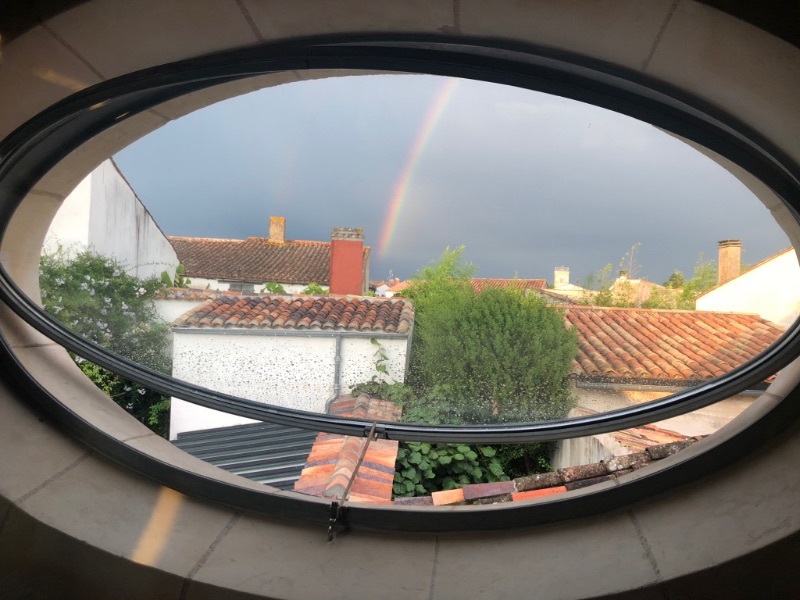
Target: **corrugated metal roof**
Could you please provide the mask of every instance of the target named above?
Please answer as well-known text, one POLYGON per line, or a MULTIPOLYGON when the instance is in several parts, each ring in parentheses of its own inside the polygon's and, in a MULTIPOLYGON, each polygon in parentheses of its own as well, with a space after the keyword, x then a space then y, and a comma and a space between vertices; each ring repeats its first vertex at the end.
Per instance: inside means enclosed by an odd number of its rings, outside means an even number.
POLYGON ((181 433, 173 442, 175 446, 196 457, 240 476, 284 490, 292 490, 301 473, 318 432, 265 423, 256 423, 181 433))

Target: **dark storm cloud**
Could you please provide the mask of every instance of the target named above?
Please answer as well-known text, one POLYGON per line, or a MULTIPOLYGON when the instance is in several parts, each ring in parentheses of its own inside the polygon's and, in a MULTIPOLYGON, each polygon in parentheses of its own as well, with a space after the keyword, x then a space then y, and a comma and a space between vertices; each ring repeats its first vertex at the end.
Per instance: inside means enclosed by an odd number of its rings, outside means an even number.
POLYGON ((363 226, 373 253, 371 275, 375 280, 392 273, 406 278, 448 247, 463 245, 483 276, 551 278, 555 265, 570 266, 574 280, 611 262, 616 269, 623 254, 638 241, 642 274, 655 281, 665 280, 675 267, 690 272, 699 252, 715 257, 717 239, 743 238, 746 262, 755 262, 789 244, 764 209, 738 181, 706 157, 657 129, 616 114, 558 98, 502 86, 461 81, 432 135, 411 181, 387 257, 379 256, 378 247, 389 200, 426 113, 443 80, 417 76, 371 76, 300 83, 258 92, 206 109, 163 128, 118 155, 118 163, 160 225, 168 234, 219 237, 265 236, 269 214, 287 216, 287 236, 297 239, 327 239, 333 226, 363 226))

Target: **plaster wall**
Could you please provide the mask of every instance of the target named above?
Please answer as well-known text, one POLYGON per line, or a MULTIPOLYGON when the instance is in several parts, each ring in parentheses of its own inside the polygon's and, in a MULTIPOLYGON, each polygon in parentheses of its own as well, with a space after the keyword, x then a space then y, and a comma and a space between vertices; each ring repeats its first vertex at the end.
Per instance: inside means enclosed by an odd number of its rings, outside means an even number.
POLYGON ((589 436, 560 440, 553 445, 553 450, 550 461, 553 468, 558 469, 606 461, 618 455, 629 454, 610 435, 603 434, 595 436, 589 436))
MULTIPOLYGON (((230 291, 231 282, 205 278, 188 276, 191 281, 191 287, 195 289, 206 289, 220 291, 230 291)), ((300 294, 307 286, 307 284, 294 284, 277 282, 285 289, 287 294, 300 294)), ((254 293, 261 293, 264 289, 266 282, 254 283, 254 293)))
POLYGON ((43 252, 51 253, 57 250, 59 246, 67 250, 72 249, 82 249, 89 246, 89 228, 91 201, 92 177, 91 173, 81 181, 78 185, 62 202, 47 232, 43 247, 43 252))
POLYGON ((152 217, 112 161, 106 160, 91 174, 91 192, 92 198, 89 225, 89 244, 97 253, 114 258, 126 267, 127 272, 139 278, 159 277, 164 270, 174 276, 178 261, 176 253, 152 217))
MULTIPOLYGON (((729 423, 751 405, 756 396, 742 394, 724 400, 698 410, 675 417, 653 423, 653 425, 688 436, 710 435, 729 423)), ((605 412, 659 399, 676 392, 662 391, 657 392, 633 390, 597 389, 576 388, 575 392, 578 398, 578 406, 599 412, 605 412)))
POLYGON ((128 273, 142 279, 157 277, 165 270, 173 276, 178 263, 174 250, 149 213, 111 160, 105 160, 80 182, 76 188, 65 198, 51 224, 45 239, 44 250, 51 251, 60 245, 64 247, 79 250, 90 248, 99 255, 115 259, 124 266, 128 273))
POLYGON ((170 323, 185 313, 203 303, 205 300, 188 300, 166 299, 155 299, 154 305, 159 316, 164 322, 170 323))
MULTIPOLYGON (((319 413, 325 412, 327 402, 334 397, 336 336, 281 335, 206 333, 188 333, 176 329, 173 333, 173 377, 225 393, 268 404, 319 413)), ((173 397, 170 418, 170 439, 182 432, 254 422, 248 419, 197 406, 173 397)), ((367 338, 349 338, 343 333, 340 394, 347 394, 354 384, 369 380, 375 373, 375 345, 367 338)), ((387 365, 392 380, 404 380, 407 338, 398 340, 382 339, 381 344, 388 356, 387 365)))
POLYGON ((698 310, 754 313, 785 328, 792 324, 800 312, 800 269, 796 252, 791 249, 742 274, 736 278, 698 298, 695 305, 698 310))
MULTIPOLYGON (((342 339, 342 351, 341 380, 343 393, 347 393, 357 384, 371 380, 372 376, 381 375, 376 369, 376 352, 379 347, 371 343, 369 338, 346 338, 342 339)), ((390 382, 404 382, 406 367, 408 338, 377 339, 388 358, 383 364, 387 367, 388 373, 386 380, 390 382)))

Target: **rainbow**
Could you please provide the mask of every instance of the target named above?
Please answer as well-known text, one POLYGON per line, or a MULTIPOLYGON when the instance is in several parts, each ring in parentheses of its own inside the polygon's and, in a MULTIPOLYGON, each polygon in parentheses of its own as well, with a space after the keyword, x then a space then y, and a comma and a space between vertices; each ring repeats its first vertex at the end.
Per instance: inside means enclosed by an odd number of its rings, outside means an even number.
POLYGON ((459 80, 454 78, 448 78, 442 85, 434 97, 433 101, 426 114, 401 173, 394 186, 382 229, 380 241, 380 256, 385 257, 390 246, 404 205, 409 187, 421 158, 436 127, 458 84, 459 80))

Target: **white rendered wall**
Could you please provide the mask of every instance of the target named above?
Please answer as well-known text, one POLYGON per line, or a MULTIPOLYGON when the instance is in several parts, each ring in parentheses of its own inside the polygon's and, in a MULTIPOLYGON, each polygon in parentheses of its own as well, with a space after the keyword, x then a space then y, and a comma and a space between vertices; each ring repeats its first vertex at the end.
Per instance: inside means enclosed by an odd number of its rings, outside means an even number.
POLYGON ((105 160, 66 197, 51 224, 44 243, 44 251, 51 252, 59 246, 75 250, 90 248, 99 255, 115 259, 123 265, 128 273, 142 279, 159 276, 164 271, 168 271, 172 277, 179 262, 174 250, 149 213, 111 160, 105 160))
MULTIPOLYGON (((729 423, 751 405, 756 397, 747 395, 737 395, 694 411, 668 419, 652 423, 655 426, 688 436, 709 435, 717 431, 729 423)), ((578 398, 578 406, 599 412, 605 412, 628 407, 665 397, 680 390, 676 388, 674 392, 647 392, 578 388, 573 388, 574 392, 578 398)))
POLYGON ((355 385, 371 380, 374 375, 391 383, 404 382, 405 376, 407 345, 407 338, 385 338, 377 340, 387 356, 387 360, 383 363, 388 369, 388 378, 376 370, 376 350, 380 347, 371 343, 369 338, 344 338, 342 342, 342 354, 341 377, 342 393, 348 393, 355 385))
POLYGON ((49 228, 43 246, 43 252, 51 253, 57 250, 59 246, 67 250, 72 249, 81 250, 89 246, 89 220, 91 201, 91 174, 84 178, 72 192, 64 199, 49 228))
MULTIPOLYGON (((319 413, 325 412, 327 402, 333 398, 334 390, 336 338, 332 336, 289 336, 207 333, 188 333, 175 330, 173 337, 173 376, 214 390, 273 405, 319 413)), ((170 439, 182 432, 254 422, 252 420, 201 407, 173 398, 171 406, 170 439)), ((346 394, 357 383, 368 381, 375 373, 375 347, 368 338, 345 338, 342 343, 341 394, 346 394)), ((393 380, 403 380, 406 356, 406 340, 380 340, 390 359, 386 363, 393 380)))
MULTIPOLYGON (((211 279, 199 277, 194 277, 187 275, 191 282, 190 287, 194 289, 206 289, 218 291, 230 291, 230 281, 222 281, 215 279, 211 279)), ((300 284, 280 283, 288 294, 300 294, 307 286, 307 284, 300 284)), ((265 282, 254 283, 254 293, 268 293, 265 287, 265 282)))
POLYGON ((205 300, 189 300, 167 299, 155 299, 154 304, 157 312, 159 316, 164 322, 171 323, 183 314, 205 302, 205 300))
POLYGON ((800 311, 800 268, 795 250, 791 249, 771 260, 743 274, 720 287, 705 294, 696 301, 696 310, 739 312, 754 313, 785 328, 792 324, 800 311))
POLYGON ((175 251, 151 216, 112 161, 107 160, 94 170, 91 176, 91 188, 92 198, 89 225, 89 245, 100 255, 114 258, 125 266, 127 272, 140 278, 157 277, 164 271, 174 274, 178 261, 175 251))

